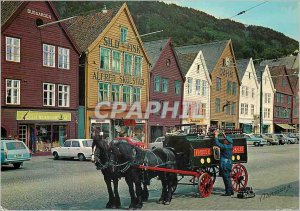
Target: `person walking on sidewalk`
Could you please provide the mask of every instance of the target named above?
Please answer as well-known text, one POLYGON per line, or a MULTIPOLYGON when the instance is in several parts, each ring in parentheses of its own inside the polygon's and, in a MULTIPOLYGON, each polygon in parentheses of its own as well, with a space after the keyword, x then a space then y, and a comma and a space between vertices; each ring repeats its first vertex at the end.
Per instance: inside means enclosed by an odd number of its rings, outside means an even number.
POLYGON ((230 175, 232 167, 232 157, 233 141, 231 137, 227 136, 226 135, 223 131, 222 134, 224 138, 224 144, 221 143, 218 137, 219 132, 220 131, 216 130, 214 132, 215 139, 215 143, 220 149, 220 169, 223 180, 225 187, 225 194, 222 194, 222 196, 229 196, 234 195, 234 193, 232 189, 232 183, 231 185, 230 175))

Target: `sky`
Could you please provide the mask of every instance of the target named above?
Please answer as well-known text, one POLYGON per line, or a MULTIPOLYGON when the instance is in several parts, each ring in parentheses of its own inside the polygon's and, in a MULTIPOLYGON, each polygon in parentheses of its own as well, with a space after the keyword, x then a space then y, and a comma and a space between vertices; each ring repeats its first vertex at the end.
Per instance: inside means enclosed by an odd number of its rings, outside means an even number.
MULTIPOLYGON (((300 14, 300 0, 270 0, 265 3, 259 6, 252 9, 241 15, 232 18, 232 20, 245 24, 250 25, 255 25, 267 27, 277 31, 281 32, 287 36, 299 41, 300 41, 300 14)), ((230 18, 242 11, 250 8, 261 3, 265 2, 265 0, 162 0, 166 3, 173 3, 181 6, 193 8, 207 13, 221 19, 230 18)))

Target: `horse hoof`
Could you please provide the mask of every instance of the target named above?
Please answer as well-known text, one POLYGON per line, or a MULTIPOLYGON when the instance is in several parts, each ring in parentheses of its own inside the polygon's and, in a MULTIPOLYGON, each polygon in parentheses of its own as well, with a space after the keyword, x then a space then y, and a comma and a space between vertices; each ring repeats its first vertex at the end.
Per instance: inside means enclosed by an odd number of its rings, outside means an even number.
POLYGON ((106 208, 111 209, 114 207, 112 204, 108 203, 106 204, 106 208))
POLYGON ((157 204, 163 204, 163 200, 159 200, 158 199, 157 204))
POLYGON ((171 203, 168 201, 164 201, 163 204, 165 205, 169 205, 171 203))

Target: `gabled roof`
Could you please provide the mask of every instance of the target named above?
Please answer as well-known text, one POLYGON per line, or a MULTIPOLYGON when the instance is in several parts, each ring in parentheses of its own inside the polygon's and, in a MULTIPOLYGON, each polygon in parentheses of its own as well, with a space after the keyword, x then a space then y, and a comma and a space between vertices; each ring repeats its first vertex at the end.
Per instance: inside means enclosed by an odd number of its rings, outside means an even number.
POLYGON ((144 43, 144 46, 149 57, 152 67, 153 68, 157 61, 160 56, 161 53, 165 47, 169 40, 170 39, 161 39, 163 40, 158 40, 147 42, 144 43))
POLYGON ((295 67, 299 67, 299 64, 295 64, 297 63, 297 57, 299 57, 299 53, 297 56, 293 55, 288 56, 280 58, 275 59, 265 60, 261 62, 261 65, 268 65, 269 67, 280 66, 285 65, 287 69, 291 69, 295 67))
POLYGON ((181 67, 181 71, 183 76, 187 76, 185 75, 187 74, 195 59, 198 54, 199 53, 187 53, 185 54, 177 54, 181 67))
POLYGON ((242 79, 245 73, 247 68, 250 61, 250 59, 240 59, 236 61, 236 65, 238 69, 239 73, 239 75, 238 73, 240 81, 242 81, 242 79))
POLYGON ((181 54, 188 54, 186 53, 193 54, 198 54, 199 51, 202 51, 208 70, 211 73, 214 69, 226 46, 230 40, 223 40, 225 41, 220 41, 216 42, 208 43, 197 45, 193 45, 178 47, 176 49, 178 57, 181 54))
POLYGON ((118 6, 116 7, 111 9, 107 9, 107 13, 100 12, 87 15, 83 16, 79 16, 70 20, 66 21, 65 23, 72 36, 75 40, 80 49, 81 52, 85 52, 88 48, 97 38, 103 31, 117 14, 121 7, 122 6, 118 6))
POLYGON ((18 8, 23 2, 21 1, 1 1, 1 26, 3 26, 12 16, 15 13, 18 8))
POLYGON ((298 83, 299 79, 299 70, 298 68, 296 69, 289 69, 288 68, 287 73, 289 76, 288 76, 293 90, 296 91, 298 90, 299 91, 298 83))
POLYGON ((268 81, 270 81, 273 92, 275 93, 276 89, 275 89, 273 81, 271 76, 270 73, 268 65, 264 66, 261 66, 257 64, 256 66, 255 64, 255 68, 256 74, 259 84, 261 83, 261 74, 262 72, 262 76, 266 70, 267 71, 268 79, 268 81))
POLYGON ((293 93, 293 91, 294 91, 291 83, 290 78, 288 75, 287 77, 288 73, 286 67, 286 66, 282 65, 284 66, 276 66, 272 67, 268 70, 270 70, 271 77, 272 75, 272 80, 275 86, 276 86, 277 82, 281 80, 283 78, 281 77, 286 77, 289 85, 290 85, 290 87, 293 93), (284 73, 281 72, 284 71, 284 73))

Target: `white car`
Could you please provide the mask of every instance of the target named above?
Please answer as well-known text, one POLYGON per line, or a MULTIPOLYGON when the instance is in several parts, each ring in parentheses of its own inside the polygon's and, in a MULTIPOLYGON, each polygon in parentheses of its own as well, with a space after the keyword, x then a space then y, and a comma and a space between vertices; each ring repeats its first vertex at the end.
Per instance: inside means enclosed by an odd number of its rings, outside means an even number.
POLYGON ((165 139, 165 136, 160 137, 156 138, 156 140, 152 143, 150 143, 150 149, 161 148, 163 148, 163 143, 165 139))
POLYGON ((51 149, 51 152, 54 157, 54 160, 58 160, 60 158, 77 158, 81 161, 83 161, 87 159, 91 159, 92 155, 92 139, 69 139, 65 141, 64 146, 60 147, 56 147, 51 149))

